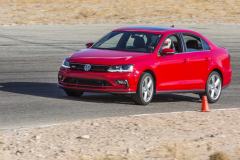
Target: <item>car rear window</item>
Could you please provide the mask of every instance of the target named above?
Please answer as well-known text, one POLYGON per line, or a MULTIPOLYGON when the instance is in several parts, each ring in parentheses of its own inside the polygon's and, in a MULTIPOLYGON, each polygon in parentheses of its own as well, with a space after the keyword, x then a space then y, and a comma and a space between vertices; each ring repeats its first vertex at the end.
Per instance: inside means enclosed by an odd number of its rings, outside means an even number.
POLYGON ((199 51, 203 50, 203 46, 202 42, 200 38, 194 35, 183 34, 184 43, 186 47, 186 51, 189 52, 199 51))

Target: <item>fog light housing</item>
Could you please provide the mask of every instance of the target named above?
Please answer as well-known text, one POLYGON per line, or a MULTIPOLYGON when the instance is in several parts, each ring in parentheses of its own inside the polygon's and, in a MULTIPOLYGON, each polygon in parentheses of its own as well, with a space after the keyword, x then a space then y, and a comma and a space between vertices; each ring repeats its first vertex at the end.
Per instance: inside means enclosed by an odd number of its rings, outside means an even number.
POLYGON ((64 78, 62 74, 58 74, 58 80, 59 82, 64 80, 62 79, 64 78))
POLYGON ((129 87, 128 81, 126 80, 116 80, 116 83, 119 85, 125 85, 123 86, 129 87))

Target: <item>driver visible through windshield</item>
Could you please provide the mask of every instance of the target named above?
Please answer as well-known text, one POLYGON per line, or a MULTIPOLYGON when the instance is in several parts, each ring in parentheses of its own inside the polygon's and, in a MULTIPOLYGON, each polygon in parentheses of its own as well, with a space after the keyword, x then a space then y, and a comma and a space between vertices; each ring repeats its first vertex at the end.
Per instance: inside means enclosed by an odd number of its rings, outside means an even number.
POLYGON ((149 33, 135 32, 122 32, 114 31, 112 32, 111 32, 105 36, 92 46, 92 48, 97 49, 119 50, 122 51, 142 52, 149 53, 153 52, 158 43, 161 36, 162 35, 149 33))

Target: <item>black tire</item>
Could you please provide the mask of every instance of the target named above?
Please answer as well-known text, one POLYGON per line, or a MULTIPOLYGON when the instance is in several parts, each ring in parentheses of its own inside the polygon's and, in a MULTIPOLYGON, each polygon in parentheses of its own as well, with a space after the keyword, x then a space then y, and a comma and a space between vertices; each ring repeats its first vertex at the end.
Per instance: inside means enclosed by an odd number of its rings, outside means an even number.
MULTIPOLYGON (((142 105, 146 105, 150 103, 154 95, 155 87, 155 82, 153 77, 150 73, 144 72, 146 73, 143 73, 140 79, 138 84, 138 88, 136 94, 133 95, 133 100, 137 103, 135 104, 142 105), (145 98, 144 99, 144 95, 145 95, 147 91, 144 92, 143 87, 144 83, 146 83, 145 79, 146 81, 148 78, 151 79, 152 83, 152 88, 153 89, 149 88, 149 97, 145 98)), ((147 95, 148 97, 148 92, 147 95)))
POLYGON ((83 92, 81 91, 72 90, 68 89, 64 89, 65 92, 67 96, 74 97, 81 97, 83 94, 83 92))
POLYGON ((204 93, 200 93, 198 94, 200 99, 201 101, 202 99, 202 98, 205 94, 206 96, 205 91, 204 93))
POLYGON ((206 85, 205 92, 205 93, 207 97, 209 103, 213 103, 217 102, 220 98, 222 90, 222 78, 220 74, 218 72, 214 71, 209 75, 206 85), (214 82, 213 82, 214 80, 215 79, 217 80, 214 82), (212 82, 213 83, 215 84, 213 86, 212 82), (215 78, 213 78, 214 76, 215 78), (216 91, 213 91, 214 90, 216 91), (212 93, 213 92, 215 93, 212 93))

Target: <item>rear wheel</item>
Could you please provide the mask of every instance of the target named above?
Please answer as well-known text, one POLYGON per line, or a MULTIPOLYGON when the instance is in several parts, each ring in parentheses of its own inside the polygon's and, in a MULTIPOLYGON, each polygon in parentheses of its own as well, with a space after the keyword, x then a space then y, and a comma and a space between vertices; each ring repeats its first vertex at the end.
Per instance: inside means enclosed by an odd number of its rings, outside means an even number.
POLYGON ((214 103, 218 101, 220 97, 222 89, 222 79, 219 73, 215 71, 213 71, 209 76, 207 81, 206 90, 206 95, 208 99, 209 104, 210 103, 214 103))
POLYGON ((83 92, 74 90, 66 89, 64 89, 65 92, 68 96, 73 97, 81 97, 83 94, 83 92))
POLYGON ((141 77, 139 81, 137 92, 134 96, 133 94, 133 98, 136 103, 140 105, 146 105, 150 103, 153 97, 154 93, 154 80, 151 74, 149 73, 144 73, 141 77))

